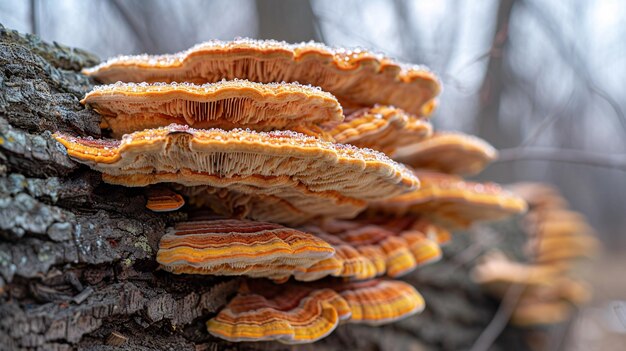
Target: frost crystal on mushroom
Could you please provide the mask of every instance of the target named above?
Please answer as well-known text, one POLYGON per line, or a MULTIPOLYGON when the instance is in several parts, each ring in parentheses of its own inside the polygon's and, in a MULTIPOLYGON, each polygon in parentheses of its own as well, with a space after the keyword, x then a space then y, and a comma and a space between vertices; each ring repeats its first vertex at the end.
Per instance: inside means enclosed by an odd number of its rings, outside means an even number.
POLYGON ((300 129, 313 130, 324 123, 337 123, 343 120, 342 110, 336 98, 330 94, 315 88, 294 83, 281 83, 263 84, 240 80, 200 85, 190 84, 149 84, 119 83, 97 87, 86 95, 81 102, 90 106, 102 115, 107 125, 116 136, 146 129, 166 126, 173 123, 184 124, 197 128, 220 128, 224 129, 247 128, 262 131, 281 129, 300 129))

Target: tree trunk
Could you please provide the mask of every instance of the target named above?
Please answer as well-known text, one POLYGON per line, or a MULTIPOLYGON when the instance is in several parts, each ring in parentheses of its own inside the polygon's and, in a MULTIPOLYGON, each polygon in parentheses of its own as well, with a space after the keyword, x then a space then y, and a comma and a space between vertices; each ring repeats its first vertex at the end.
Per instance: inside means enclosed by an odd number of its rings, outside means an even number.
MULTIPOLYGON (((277 343, 230 343, 211 337, 206 331, 204 323, 222 307, 237 289, 239 279, 205 276, 173 275, 159 270, 155 258, 158 240, 172 222, 185 218, 185 213, 156 214, 146 210, 143 190, 103 184, 99 173, 73 162, 51 136, 51 132, 59 130, 81 135, 100 136, 99 116, 78 102, 95 82, 79 73, 82 67, 96 64, 98 59, 85 52, 39 41, 37 37, 19 34, 0 26, 0 302, 0 350, 75 350, 212 350, 293 349, 277 343)), ((492 317, 497 304, 483 296, 478 288, 469 280, 468 269, 475 256, 466 257, 475 238, 466 235, 457 237, 441 263, 421 270, 405 279, 417 286, 427 299, 428 309, 419 316, 386 327, 341 326, 329 337, 313 345, 303 345, 300 349, 365 349, 378 350, 461 349, 469 347, 492 317)))

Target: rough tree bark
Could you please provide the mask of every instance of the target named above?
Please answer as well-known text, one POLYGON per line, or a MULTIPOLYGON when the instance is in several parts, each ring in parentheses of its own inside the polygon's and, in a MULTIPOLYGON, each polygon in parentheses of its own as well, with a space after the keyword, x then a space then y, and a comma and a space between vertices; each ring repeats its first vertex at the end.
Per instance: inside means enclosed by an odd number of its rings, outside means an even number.
MULTIPOLYGON (((239 279, 192 276, 176 276, 158 270, 155 258, 158 240, 170 223, 185 217, 184 213, 156 214, 145 209, 145 200, 142 190, 104 184, 99 174, 73 162, 51 137, 51 131, 63 130, 82 135, 100 136, 99 115, 85 109, 78 101, 95 82, 80 74, 81 67, 97 64, 98 59, 83 51, 40 41, 37 37, 19 34, 0 26, 0 350, 164 350, 218 350, 292 349, 277 343, 233 344, 213 338, 206 332, 204 323, 234 294, 239 279)), ((421 270, 406 278, 425 295, 428 305, 424 314, 386 327, 340 326, 334 334, 313 346, 305 345, 300 349, 359 349, 380 350, 461 349, 469 347, 492 317, 497 304, 484 296, 468 277, 469 264, 484 248, 468 235, 458 237, 453 245, 447 249, 443 262, 421 270)), ((524 347, 517 336, 507 336, 499 341, 509 346, 524 347)))

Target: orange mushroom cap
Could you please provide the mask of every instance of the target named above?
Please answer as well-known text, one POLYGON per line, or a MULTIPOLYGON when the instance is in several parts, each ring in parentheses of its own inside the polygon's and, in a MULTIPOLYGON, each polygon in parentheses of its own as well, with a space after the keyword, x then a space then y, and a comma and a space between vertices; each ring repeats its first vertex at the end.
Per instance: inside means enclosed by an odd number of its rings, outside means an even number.
POLYGON ((223 339, 236 342, 245 341, 266 341, 273 340, 288 344, 310 343, 318 340, 328 335, 336 328, 340 321, 350 317, 351 309, 345 300, 337 293, 330 289, 320 289, 294 284, 277 285, 262 281, 248 281, 236 296, 213 318, 207 322, 207 330, 213 335, 223 339))
POLYGON ((418 142, 432 135, 432 126, 426 118, 409 114, 402 110, 391 106, 378 105, 373 107, 360 109, 348 115, 343 122, 334 127, 329 133, 337 142, 351 144, 356 146, 374 149, 391 155, 397 148, 418 142))
POLYGON ((54 137, 66 147, 69 155, 80 162, 104 173, 102 178, 109 183, 130 186, 142 186, 163 182, 175 182, 187 186, 208 185, 218 188, 226 188, 239 185, 260 188, 273 188, 302 186, 309 192, 334 192, 342 196, 359 200, 367 200, 390 197, 418 187, 418 179, 403 166, 396 163, 380 153, 347 145, 330 143, 289 131, 259 132, 240 130, 225 131, 220 129, 198 130, 178 125, 171 125, 163 128, 151 129, 126 135, 121 141, 73 137, 57 132, 54 137))
POLYGON ((320 279, 325 275, 348 278, 359 280, 368 279, 385 274, 392 277, 397 277, 408 273, 420 266, 440 260, 442 254, 441 249, 437 243, 427 238, 423 233, 413 230, 400 230, 396 233, 384 227, 359 220, 325 220, 316 225, 308 225, 303 229, 322 238, 333 246, 336 251, 335 255, 325 261, 319 262, 302 273, 297 273, 296 279, 308 281, 320 279), (326 271, 319 269, 322 267, 334 267, 326 271), (337 263, 331 266, 330 262, 337 263))
POLYGON ((435 224, 423 218, 419 218, 412 226, 411 229, 416 230, 422 233, 429 239, 435 242, 440 246, 448 244, 452 239, 452 235, 450 231, 443 227, 435 224))
POLYGON ((350 318, 346 321, 349 323, 373 325, 374 326, 391 323, 408 317, 423 311, 425 307, 425 301, 419 292, 411 285, 401 281, 391 280, 374 279, 373 280, 358 282, 339 282, 335 281, 329 284, 330 288, 338 292, 342 298, 346 300, 352 312, 350 318))
POLYGON ((184 206, 185 202, 184 198, 179 194, 167 188, 161 187, 150 187, 147 192, 147 199, 146 208, 152 211, 157 212, 168 212, 175 211, 179 209, 184 206))
POLYGON ((526 210, 526 204, 524 200, 505 190, 495 183, 481 183, 466 181, 456 176, 420 170, 414 173, 422 180, 420 189, 391 198, 373 203, 371 207, 374 211, 402 216, 408 213, 421 215, 437 223, 451 227, 466 227, 475 221, 500 219, 510 215, 522 213, 526 210))
POLYGON ((423 67, 400 64, 389 58, 360 49, 335 49, 313 42, 294 44, 269 40, 238 39, 230 42, 212 41, 199 44, 179 54, 154 56, 143 55, 116 57, 83 72, 105 83, 120 81, 135 82, 190 82, 199 83, 216 82, 222 80, 245 79, 261 83, 278 82, 298 82, 317 86, 339 97, 345 97, 363 106, 370 106, 376 103, 395 105, 417 115, 432 113, 435 98, 442 89, 436 76, 423 67))
POLYGON ((497 151, 487 142, 477 137, 457 132, 436 132, 430 137, 400 148, 391 156, 398 161, 420 169, 427 169, 447 173, 465 175, 472 175, 480 172, 491 162, 497 158, 497 151))
POLYGON ((287 278, 295 272, 306 268, 333 255, 335 251, 329 244, 316 236, 276 224, 232 219, 193 221, 179 223, 173 228, 169 228, 166 234, 160 240, 157 260, 165 270, 178 274, 243 275, 254 277, 266 277, 278 280, 287 278))
POLYGON ((145 129, 166 126, 172 123, 185 124, 198 128, 210 128, 214 127, 223 129, 246 128, 262 131, 299 128, 312 129, 326 123, 339 123, 344 119, 342 109, 334 96, 317 88, 293 83, 275 83, 267 84, 255 83, 243 80, 236 80, 198 85, 187 83, 160 83, 150 84, 120 83, 95 87, 81 102, 90 106, 104 117, 106 124, 113 132, 117 136, 145 129))
POLYGON ((380 270, 380 252, 361 251, 337 237, 325 233, 317 228, 313 228, 309 226, 305 229, 313 229, 312 231, 316 235, 332 245, 335 250, 335 254, 327 259, 316 263, 304 270, 294 273, 295 280, 308 281, 318 280, 326 276, 342 277, 363 280, 372 278, 385 272, 380 270))

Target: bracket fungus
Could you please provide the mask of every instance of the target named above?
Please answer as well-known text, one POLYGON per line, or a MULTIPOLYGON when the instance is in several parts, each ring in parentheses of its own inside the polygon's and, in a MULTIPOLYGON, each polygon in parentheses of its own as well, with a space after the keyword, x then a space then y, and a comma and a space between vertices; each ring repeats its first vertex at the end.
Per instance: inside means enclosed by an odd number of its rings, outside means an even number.
POLYGON ((184 206, 185 202, 184 198, 179 194, 167 188, 161 187, 152 187, 147 190, 147 199, 146 208, 154 212, 168 212, 175 211, 179 209, 184 206))
POLYGON ((409 165, 415 168, 432 170, 447 173, 465 175, 472 175, 480 172, 491 162, 497 158, 497 151, 487 142, 477 137, 457 132, 437 132, 428 138, 397 149, 393 156, 395 160, 409 165))
MULTIPOLYGON (((314 42, 294 44, 269 40, 238 39, 230 42, 210 41, 173 55, 119 57, 82 71, 102 83, 118 83, 96 87, 81 101, 103 116, 102 127, 110 129, 116 140, 53 134, 71 158, 100 172, 105 183, 134 187, 171 183, 148 189, 148 208, 157 212, 177 210, 188 201, 190 206, 213 210, 172 226, 160 239, 156 260, 163 269, 174 274, 245 276, 236 296, 206 324, 209 334, 231 341, 277 341, 289 344, 311 343, 328 335, 341 323, 386 324, 420 312, 425 308, 424 299, 415 288, 405 282, 375 278, 383 276, 398 277, 442 257, 441 245, 451 240, 447 227, 463 227, 474 221, 496 219, 526 210, 526 202, 496 185, 467 182, 453 174, 476 174, 497 155, 495 150, 483 140, 459 133, 435 133, 427 116, 433 112, 441 86, 436 76, 423 67, 404 65, 382 55, 359 49, 330 48, 314 42), (388 157, 385 153, 412 165, 429 170, 414 171, 388 157)), ((537 266, 532 269, 541 273, 534 285, 545 286, 546 277, 552 277, 556 266, 537 266)), ((558 244, 546 241, 541 247, 546 250, 558 244)), ((570 289, 564 300, 577 294, 570 289)))
POLYGON ((151 56, 147 55, 123 56, 111 59, 83 72, 106 84, 118 81, 133 82, 185 82, 202 83, 241 79, 264 83, 275 82, 297 82, 318 86, 338 97, 343 97, 363 106, 370 106, 376 103, 394 105, 416 114, 429 114, 435 106, 434 100, 441 90, 440 83, 435 75, 423 67, 402 64, 382 55, 359 49, 330 48, 322 44, 312 42, 293 44, 271 40, 236 39, 228 42, 214 40, 199 44, 185 51, 176 54, 151 56))
POLYGON ((219 129, 200 130, 174 124, 167 127, 146 130, 126 135, 121 141, 74 137, 60 133, 54 133, 55 138, 66 147, 69 155, 76 160, 102 172, 104 182, 128 186, 143 186, 164 182, 173 182, 188 186, 205 185, 222 188, 240 184, 261 188, 303 185, 308 191, 317 192, 331 191, 346 197, 362 200, 369 200, 393 196, 416 188, 419 183, 417 178, 404 167, 380 153, 347 145, 335 144, 288 131, 258 132, 238 129, 227 131, 219 129))
POLYGON ((316 263, 304 270, 295 273, 295 279, 302 281, 311 281, 318 280, 324 277, 329 276, 348 278, 360 280, 370 279, 385 272, 383 267, 381 267, 380 258, 386 259, 386 257, 382 256, 382 252, 364 252, 345 242, 339 238, 321 231, 317 228, 307 227, 310 231, 330 244, 335 250, 335 254, 325 260, 316 263))
POLYGON ((340 321, 348 319, 351 314, 350 306, 339 294, 330 289, 317 289, 307 286, 294 284, 276 285, 268 282, 251 280, 243 283, 238 294, 213 318, 207 322, 207 330, 213 335, 229 341, 268 341, 273 340, 288 344, 311 343, 327 336, 337 327, 340 321))
POLYGON ((374 325, 387 324, 421 312, 425 306, 423 297, 410 285, 404 282, 388 280, 372 280, 361 282, 346 282, 338 280, 330 280, 306 284, 290 282, 282 285, 278 285, 262 280, 247 280, 242 285, 237 295, 213 318, 207 322, 207 329, 213 335, 231 341, 266 341, 273 340, 289 344, 310 343, 329 335, 341 322, 374 325))
POLYGON ((90 106, 101 115, 115 136, 151 128, 163 127, 173 123, 184 124, 197 128, 220 128, 224 129, 245 128, 262 131, 299 128, 313 130, 324 123, 340 123, 343 119, 342 109, 335 97, 328 93, 316 88, 295 83, 278 83, 264 84, 240 80, 197 85, 189 83, 151 84, 119 83, 95 87, 81 102, 90 106))
POLYGON ((419 292, 411 285, 402 281, 375 279, 361 282, 343 282, 330 285, 332 289, 338 292, 342 298, 346 300, 352 313, 347 323, 364 324, 375 326, 386 324, 400 320, 423 311, 425 307, 425 301, 419 292))
POLYGON ((573 268, 576 261, 580 258, 591 256, 598 248, 597 240, 593 236, 593 229, 588 225, 583 216, 568 209, 568 203, 555 188, 544 184, 534 183, 523 183, 510 186, 514 191, 522 196, 528 202, 529 212, 524 219, 528 239, 525 249, 528 261, 524 263, 512 261, 503 254, 498 252, 488 255, 474 268, 473 277, 490 293, 501 298, 512 285, 519 285, 523 290, 511 316, 511 323, 520 326, 533 326, 560 323, 570 318, 575 307, 590 300, 590 288, 577 278, 573 268))
POLYGON ((525 212, 527 208, 526 202, 521 198, 494 183, 481 183, 466 181, 459 177, 452 175, 420 170, 415 172, 421 182, 420 189, 391 198, 375 202, 371 205, 372 211, 402 216, 408 213, 421 215, 437 223, 450 227, 468 227, 473 221, 496 220, 511 215, 525 212))
POLYGON ((306 281, 316 280, 328 275, 359 280, 369 279, 386 274, 391 277, 398 277, 408 273, 420 266, 440 260, 442 254, 441 249, 437 243, 427 238, 423 233, 413 230, 394 232, 377 225, 355 221, 328 220, 316 225, 308 225, 303 229, 322 238, 335 248, 335 255, 324 261, 316 263, 303 272, 296 273, 296 279, 306 281))
POLYGON ((432 126, 428 119, 409 114, 402 110, 391 106, 378 105, 373 107, 360 109, 347 115, 344 121, 328 132, 338 142, 377 150, 392 155, 397 148, 419 142, 432 134, 432 126))
POLYGON ((180 222, 173 228, 169 228, 166 234, 160 240, 157 260, 165 270, 178 274, 243 275, 254 277, 265 277, 277 280, 287 279, 297 271, 302 270, 333 255, 335 251, 327 242, 313 235, 272 223, 227 219, 180 222))

